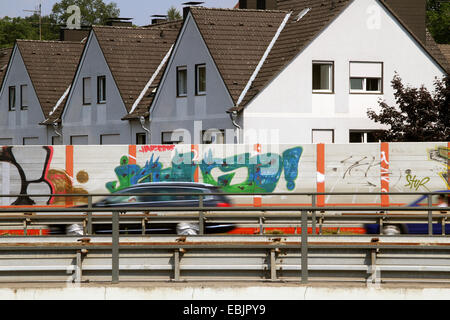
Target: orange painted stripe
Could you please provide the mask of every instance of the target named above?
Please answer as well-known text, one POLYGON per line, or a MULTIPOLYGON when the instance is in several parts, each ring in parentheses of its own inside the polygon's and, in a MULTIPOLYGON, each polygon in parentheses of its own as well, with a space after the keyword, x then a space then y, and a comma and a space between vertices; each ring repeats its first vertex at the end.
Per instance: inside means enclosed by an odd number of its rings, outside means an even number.
MULTIPOLYGON (((199 155, 199 146, 197 145, 191 145, 191 152, 195 153, 194 154, 194 158, 192 159, 193 165, 195 161, 196 162, 199 155)), ((194 174, 194 182, 199 182, 199 168, 197 165, 194 174)))
MULTIPOLYGON (((253 198, 253 207, 261 207, 262 205, 262 196, 258 195, 254 195, 253 198)), ((262 149, 262 145, 258 143, 253 145, 253 150, 258 154, 260 154, 262 149)))
MULTIPOLYGON (((389 192, 389 143, 381 143, 380 165, 381 175, 381 192, 389 192)), ((389 206, 389 195, 381 195, 381 206, 389 206)))
POLYGON ((447 142, 447 189, 450 190, 450 142, 447 142))
MULTIPOLYGON (((317 192, 320 193, 325 192, 325 144, 317 144, 317 174, 316 178, 317 184, 317 192)), ((325 196, 323 195, 318 195, 317 198, 317 207, 321 207, 325 205, 325 196)))
MULTIPOLYGON (((67 145, 66 148, 66 166, 65 170, 69 177, 73 180, 74 176, 74 147, 71 145, 67 145)), ((72 206, 73 204, 71 197, 66 197, 66 206, 72 206)))
POLYGON ((129 164, 131 164, 133 165, 137 163, 137 158, 136 160, 137 153, 137 149, 136 145, 129 145, 128 149, 129 159, 129 164))

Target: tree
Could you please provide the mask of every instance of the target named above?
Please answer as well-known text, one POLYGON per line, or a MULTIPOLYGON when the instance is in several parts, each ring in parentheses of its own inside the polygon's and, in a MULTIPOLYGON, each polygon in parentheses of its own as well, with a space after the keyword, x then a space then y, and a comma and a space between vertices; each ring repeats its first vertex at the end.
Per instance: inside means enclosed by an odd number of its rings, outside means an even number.
POLYGON ((182 19, 182 17, 179 11, 173 6, 172 6, 168 9, 167 14, 169 22, 170 21, 178 20, 182 19))
MULTIPOLYGON (((16 39, 40 40, 39 31, 39 16, 35 14, 24 18, 18 17, 14 18, 6 17, 0 19, 0 48, 13 46, 16 39)), ((59 37, 59 28, 50 16, 42 16, 42 40, 57 40, 59 37)))
POLYGON ((427 26, 430 32, 437 43, 446 44, 450 44, 450 1, 434 0, 427 0, 427 26))
POLYGON ((382 100, 379 103, 382 109, 379 115, 371 109, 367 113, 369 118, 384 125, 388 125, 389 129, 382 132, 376 137, 382 141, 391 142, 450 141, 450 115, 449 111, 450 99, 450 79, 448 75, 441 80, 436 79, 434 83, 435 88, 434 93, 430 93, 423 85, 419 89, 404 86, 401 79, 396 73, 391 83, 395 91, 394 95, 395 97, 397 106, 390 106, 382 100))
POLYGON ((66 24, 67 20, 72 14, 66 12, 68 7, 72 5, 76 5, 80 8, 81 14, 81 25, 105 25, 108 18, 115 18, 119 17, 120 13, 120 9, 118 9, 117 4, 113 2, 109 4, 105 4, 102 0, 62 0, 53 6, 52 12, 52 16, 58 24, 66 24))

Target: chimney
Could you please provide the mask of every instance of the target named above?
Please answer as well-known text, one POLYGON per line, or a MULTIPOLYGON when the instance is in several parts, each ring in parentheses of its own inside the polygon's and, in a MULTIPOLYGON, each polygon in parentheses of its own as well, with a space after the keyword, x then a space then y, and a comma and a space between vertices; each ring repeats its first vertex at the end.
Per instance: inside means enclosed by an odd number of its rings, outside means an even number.
POLYGON ((181 5, 185 6, 183 8, 183 19, 185 20, 187 16, 189 13, 191 7, 195 6, 199 6, 205 2, 186 2, 181 5))
POLYGON ((277 8, 277 0, 240 0, 239 3, 239 9, 248 9, 267 10, 276 10, 277 8))
POLYGON ((152 25, 167 21, 168 19, 167 15, 153 15, 151 16, 152 20, 151 18, 151 23, 152 25))
POLYGON ((414 34, 425 44, 426 38, 426 0, 383 0, 399 17, 414 34))
POLYGON ((131 23, 132 18, 123 18, 118 17, 114 18, 108 18, 105 25, 110 26, 128 27, 132 27, 132 21, 131 23))
POLYGON ((90 27, 83 27, 80 29, 75 29, 61 28, 60 31, 60 41, 80 42, 84 39, 88 37, 91 29, 90 27))

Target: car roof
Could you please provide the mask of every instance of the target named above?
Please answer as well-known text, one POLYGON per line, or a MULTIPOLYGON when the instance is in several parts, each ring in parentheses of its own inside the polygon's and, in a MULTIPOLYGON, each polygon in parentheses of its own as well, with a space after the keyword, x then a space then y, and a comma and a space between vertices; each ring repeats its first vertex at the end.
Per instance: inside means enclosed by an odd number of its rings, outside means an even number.
POLYGON ((149 183, 141 183, 122 189, 122 191, 125 190, 140 188, 153 187, 191 187, 212 188, 218 188, 215 186, 210 184, 191 182, 151 182, 149 183))

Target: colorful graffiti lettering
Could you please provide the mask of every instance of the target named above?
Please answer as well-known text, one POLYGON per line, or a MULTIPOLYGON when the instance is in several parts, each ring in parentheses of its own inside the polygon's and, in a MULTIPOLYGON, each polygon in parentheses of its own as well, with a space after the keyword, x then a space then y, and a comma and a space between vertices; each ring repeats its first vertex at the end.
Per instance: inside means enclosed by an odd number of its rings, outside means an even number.
POLYGON ((142 146, 139 150, 140 153, 144 153, 157 151, 161 152, 168 151, 172 151, 175 149, 175 145, 151 145, 149 146, 142 146))
MULTIPOLYGON (((88 198, 81 196, 88 194, 87 190, 79 186, 75 186, 71 178, 65 170, 50 169, 47 176, 49 181, 53 186, 55 195, 62 195, 67 194, 80 195, 79 197, 72 197, 56 196, 52 199, 51 203, 54 205, 64 205, 70 203, 76 205, 88 204, 88 198)), ((89 181, 89 174, 85 171, 81 171, 77 173, 76 178, 79 183, 84 184, 89 181)))
POLYGON ((140 183, 153 182, 188 181, 193 181, 195 170, 195 164, 192 163, 193 153, 180 154, 176 151, 172 161, 172 166, 167 168, 163 168, 163 164, 159 161, 159 157, 155 159, 153 153, 149 161, 147 161, 144 167, 142 167, 136 164, 129 164, 128 156, 123 156, 120 161, 120 166, 116 167, 115 171, 118 181, 113 181, 106 183, 106 188, 112 193, 119 191, 130 186, 135 185, 140 183))
POLYGON ((295 189, 295 180, 298 175, 298 164, 303 151, 302 147, 297 147, 285 151, 282 156, 277 154, 269 153, 261 155, 252 156, 248 153, 243 154, 223 159, 213 158, 211 149, 199 166, 201 171, 204 182, 221 187, 225 192, 234 193, 250 193, 254 192, 263 193, 269 193, 274 191, 281 177, 283 170, 287 184, 287 189, 291 191, 295 189), (234 171, 240 168, 247 168, 247 177, 244 182, 232 185, 232 181, 235 176, 235 172, 219 176, 217 180, 213 178, 212 171, 215 167, 224 173, 234 171))
MULTIPOLYGON (((22 165, 17 159, 13 147, 9 146, 5 147, 0 147, 0 162, 5 162, 10 164, 16 168, 18 172, 20 179, 21 184, 20 187, 20 196, 11 205, 35 205, 36 203, 28 194, 29 187, 33 185, 42 184, 46 185, 49 189, 49 193, 53 193, 53 186, 49 180, 47 176, 49 168, 50 163, 53 155, 53 148, 45 146, 42 147, 45 153, 45 157, 42 164, 42 169, 40 177, 36 179, 31 179, 27 178, 27 174, 22 165)), ((51 204, 51 198, 48 198, 47 204, 51 204)))
POLYGON ((448 172, 448 171, 450 167, 449 164, 449 158, 450 148, 442 147, 437 147, 437 148, 430 150, 429 151, 429 158, 442 164, 446 169, 446 171, 439 172, 439 176, 444 180, 446 185, 449 190, 450 188, 448 172))
POLYGON ((271 153, 253 156, 248 153, 237 155, 227 158, 214 158, 211 149, 200 162, 193 161, 195 152, 180 154, 176 151, 171 163, 171 167, 163 168, 163 164, 153 154, 143 167, 136 164, 129 164, 128 156, 123 156, 120 161, 120 165, 114 169, 117 177, 117 181, 108 182, 105 187, 112 193, 116 192, 130 186, 147 182, 166 182, 170 181, 189 182, 194 182, 195 170, 199 168, 203 178, 203 182, 221 187, 226 192, 234 193, 273 192, 277 186, 283 172, 289 190, 295 190, 295 181, 298 176, 298 164, 303 151, 302 147, 296 147, 285 151, 282 155, 271 153), (247 176, 244 182, 232 184, 236 169, 245 168, 247 172, 247 176), (216 169, 225 174, 221 175, 216 179, 211 172, 216 169))

